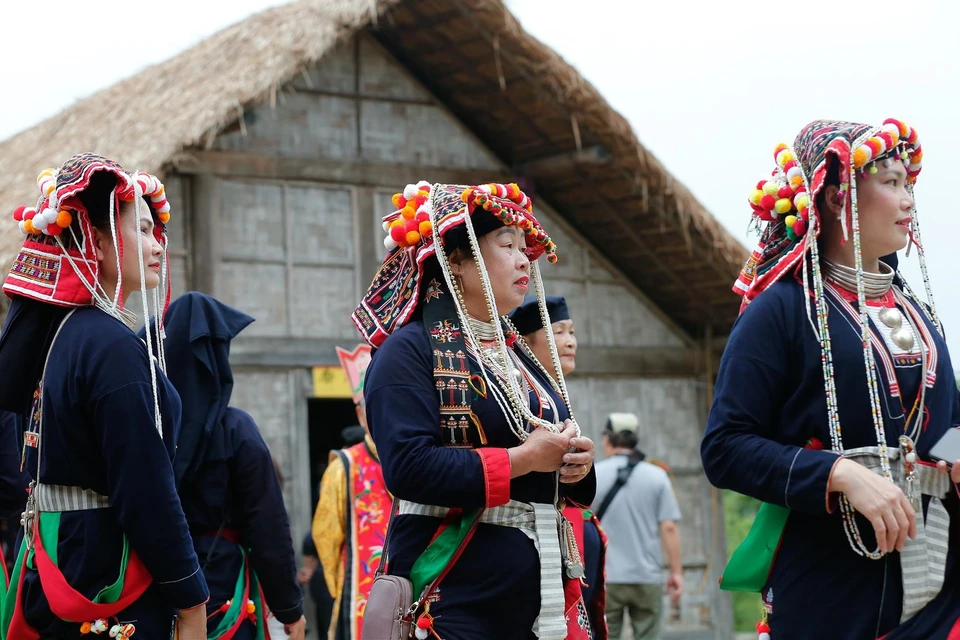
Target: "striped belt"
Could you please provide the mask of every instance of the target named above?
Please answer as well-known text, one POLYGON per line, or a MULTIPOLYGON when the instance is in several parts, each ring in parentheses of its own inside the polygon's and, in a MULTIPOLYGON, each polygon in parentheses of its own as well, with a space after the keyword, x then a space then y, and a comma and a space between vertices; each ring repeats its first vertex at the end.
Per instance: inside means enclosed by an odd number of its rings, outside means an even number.
POLYGON ((107 508, 111 506, 107 497, 94 491, 73 486, 46 484, 37 484, 32 488, 31 495, 38 512, 57 512, 90 510, 107 508))
MULTIPOLYGON (((553 504, 527 503, 512 500, 504 505, 484 510, 480 519, 482 523, 519 529, 533 541, 540 557, 540 586, 541 602, 539 615, 534 625, 534 632, 540 640, 564 640, 568 631, 564 614, 564 596, 562 578, 562 558, 559 533, 560 514, 553 504)), ((443 518, 449 513, 448 508, 400 500, 398 513, 402 515, 417 515, 443 518)))
MULTIPOLYGON (((914 480, 908 481, 900 450, 891 447, 888 452, 894 482, 904 491, 914 508, 917 518, 917 537, 912 540, 908 537, 900 554, 903 588, 903 606, 901 622, 907 620, 937 596, 943 585, 949 538, 949 515, 942 502, 952 488, 949 474, 943 473, 928 465, 916 464, 914 480), (923 513, 921 494, 930 497, 925 519, 923 513), (916 486, 911 488, 907 485, 911 482, 916 486)), ((844 451, 844 456, 879 474, 881 470, 879 447, 863 447, 844 451)))

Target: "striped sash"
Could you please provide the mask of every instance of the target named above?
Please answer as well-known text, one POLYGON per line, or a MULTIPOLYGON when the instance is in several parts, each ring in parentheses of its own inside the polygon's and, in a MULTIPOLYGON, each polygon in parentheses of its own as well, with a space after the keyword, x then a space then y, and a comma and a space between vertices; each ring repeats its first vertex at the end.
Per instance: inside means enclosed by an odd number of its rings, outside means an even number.
MULTIPOLYGON (((537 503, 530 504, 512 500, 504 505, 483 510, 480 523, 517 528, 533 541, 540 557, 540 585, 541 600, 540 613, 534 626, 534 631, 540 640, 565 640, 567 633, 567 626, 564 614, 564 595, 562 577, 562 558, 559 535, 560 513, 554 505, 537 503)), ((399 515, 417 515, 442 518, 448 514, 448 508, 399 500, 399 515)))
MULTIPOLYGON (((919 486, 919 492, 908 490, 904 467, 899 449, 889 448, 888 452, 894 481, 907 495, 917 515, 917 537, 912 540, 908 538, 900 555, 904 596, 901 622, 906 621, 938 595, 943 584, 949 537, 949 516, 942 502, 950 490, 951 482, 949 474, 941 473, 929 465, 917 464, 915 481, 919 486), (923 515, 921 494, 930 497, 926 519, 923 515)), ((878 447, 863 447, 845 451, 844 456, 879 474, 881 469, 878 447)))
POLYGON ((46 484, 36 484, 32 489, 31 493, 35 500, 35 504, 39 512, 55 512, 78 511, 108 508, 111 506, 107 497, 94 491, 74 486, 70 486, 46 484))

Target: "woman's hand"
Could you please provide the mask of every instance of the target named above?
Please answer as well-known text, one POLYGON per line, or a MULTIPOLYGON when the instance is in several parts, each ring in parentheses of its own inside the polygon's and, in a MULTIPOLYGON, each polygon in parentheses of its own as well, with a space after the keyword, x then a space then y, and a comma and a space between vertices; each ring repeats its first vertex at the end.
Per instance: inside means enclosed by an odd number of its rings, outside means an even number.
POLYGON ((955 483, 960 483, 960 460, 957 460, 949 467, 945 461, 939 461, 937 464, 937 470, 942 473, 950 473, 951 480, 955 483))
POLYGON ((206 608, 205 604, 194 608, 180 611, 177 623, 177 635, 179 640, 205 640, 207 637, 207 623, 206 608))
POLYGON ((566 454, 563 458, 564 465, 560 469, 560 482, 570 484, 578 482, 588 475, 593 464, 595 447, 591 439, 584 436, 576 436, 576 425, 568 419, 563 433, 572 430, 570 444, 571 448, 576 450, 566 454))
POLYGON ((559 435, 544 428, 535 428, 520 446, 508 449, 511 465, 511 478, 522 476, 532 472, 553 472, 559 469, 563 464, 563 458, 568 452, 571 446, 570 442, 575 433, 575 427, 567 427, 559 435))
POLYGON ((305 632, 306 618, 302 616, 300 620, 292 624, 284 625, 284 631, 291 640, 303 640, 305 636, 305 632))
POLYGON ((880 551, 886 553, 902 550, 908 534, 911 539, 916 539, 916 513, 900 488, 890 481, 849 459, 841 459, 836 464, 831 474, 829 485, 833 491, 839 491, 845 494, 851 505, 870 522, 873 527, 880 551))

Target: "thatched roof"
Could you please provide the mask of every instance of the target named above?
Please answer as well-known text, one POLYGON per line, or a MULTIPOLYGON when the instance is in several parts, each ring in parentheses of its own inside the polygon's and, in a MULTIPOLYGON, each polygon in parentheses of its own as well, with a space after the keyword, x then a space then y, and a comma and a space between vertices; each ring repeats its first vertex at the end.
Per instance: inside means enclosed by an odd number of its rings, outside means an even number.
MULTIPOLYGON (((41 168, 58 164, 75 152, 92 150, 116 159, 128 167, 160 173, 182 149, 206 146, 218 132, 235 121, 243 108, 270 99, 278 89, 359 29, 367 29, 512 169, 529 179, 535 191, 599 248, 667 314, 694 336, 709 323, 717 335, 725 334, 736 315, 738 301, 729 288, 746 256, 745 250, 639 142, 627 121, 610 107, 596 89, 550 49, 525 32, 501 0, 302 0, 262 12, 222 31, 181 54, 80 101, 38 125, 0 143, 0 213, 33 200, 35 175, 41 168)), ((10 264, 22 238, 6 213, 0 214, 0 268, 10 264)))

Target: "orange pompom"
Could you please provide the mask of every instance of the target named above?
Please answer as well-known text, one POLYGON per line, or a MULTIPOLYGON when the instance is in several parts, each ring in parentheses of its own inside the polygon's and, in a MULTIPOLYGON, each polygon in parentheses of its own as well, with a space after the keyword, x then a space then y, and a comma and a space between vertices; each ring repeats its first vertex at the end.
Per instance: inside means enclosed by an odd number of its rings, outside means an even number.
POLYGON ((853 154, 853 163, 855 168, 859 168, 863 166, 866 162, 868 157, 868 153, 864 148, 860 147, 855 150, 853 154))
POLYGON ((80 629, 80 633, 84 635, 89 634, 92 626, 90 622, 84 622, 83 624, 82 622, 80 629))
POLYGON ((408 245, 412 246, 416 244, 420 241, 421 237, 419 231, 408 231, 405 236, 405 240, 408 245))
POLYGON ((248 601, 246 608, 246 610, 248 614, 252 614, 256 612, 256 607, 254 602, 250 601, 248 601))
POLYGON ((401 203, 400 205, 400 200, 403 196, 399 193, 393 195, 391 200, 394 206, 398 209, 402 208, 401 203))
POLYGON ((72 222, 72 216, 69 211, 63 210, 59 210, 56 220, 56 224, 61 228, 65 228, 70 226, 72 222))
POLYGON ((409 203, 402 209, 401 214, 404 219, 411 220, 416 216, 416 210, 412 203, 409 203))
POLYGON ((158 214, 158 219, 159 219, 161 223, 166 224, 169 222, 170 218, 171 217, 169 212, 163 212, 158 214))
POLYGON ((33 226, 32 220, 24 220, 23 225, 24 231, 28 234, 36 234, 40 232, 33 226))
POLYGON ((419 223, 418 231, 421 237, 429 237, 432 232, 432 224, 428 221, 423 221, 419 223))

